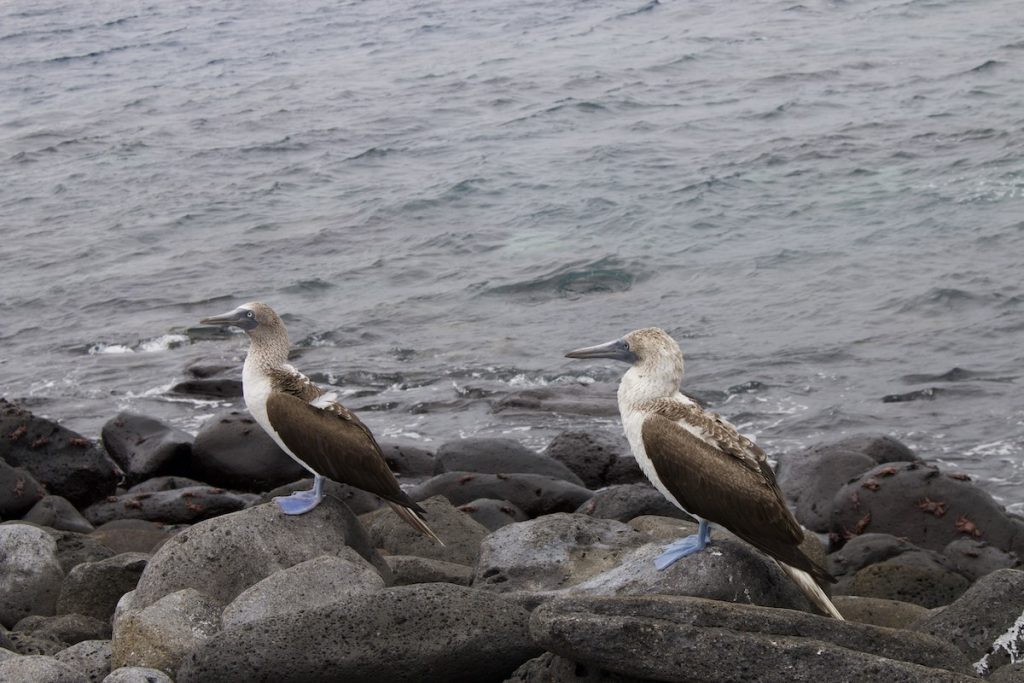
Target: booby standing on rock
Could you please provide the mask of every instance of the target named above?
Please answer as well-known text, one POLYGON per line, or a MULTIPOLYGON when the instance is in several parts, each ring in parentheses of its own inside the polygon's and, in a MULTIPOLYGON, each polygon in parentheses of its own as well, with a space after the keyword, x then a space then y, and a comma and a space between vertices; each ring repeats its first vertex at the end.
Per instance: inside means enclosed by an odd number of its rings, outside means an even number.
POLYGON ((202 324, 239 327, 249 335, 251 342, 243 367, 243 392, 246 405, 253 418, 286 453, 314 475, 313 489, 273 499, 283 512, 290 515, 302 514, 315 508, 323 498, 323 484, 326 477, 372 493, 386 500, 401 518, 423 534, 442 544, 440 540, 422 519, 424 512, 400 487, 371 432, 354 414, 339 403, 335 392, 326 392, 287 362, 290 345, 285 327, 279 316, 266 304, 251 301, 223 315, 201 319, 202 324))
POLYGON ((717 414, 709 412, 679 391, 684 366, 682 352, 674 339, 658 327, 633 331, 618 340, 569 352, 567 358, 608 358, 631 363, 618 388, 618 402, 624 430, 638 464, 651 483, 671 502, 699 520, 698 533, 670 544, 654 564, 663 570, 679 559, 702 550, 710 540, 709 522, 717 523, 776 560, 813 603, 838 620, 843 618, 817 582, 835 582, 834 578, 799 549, 805 534, 785 504, 773 472, 762 449, 717 414))

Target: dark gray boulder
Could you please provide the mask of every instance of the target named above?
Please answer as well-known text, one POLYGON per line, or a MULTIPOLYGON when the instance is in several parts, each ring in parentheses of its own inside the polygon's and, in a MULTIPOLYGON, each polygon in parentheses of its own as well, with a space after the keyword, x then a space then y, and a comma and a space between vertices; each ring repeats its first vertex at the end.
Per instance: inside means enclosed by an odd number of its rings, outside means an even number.
POLYGON ((144 493, 152 493, 194 487, 208 486, 203 482, 183 476, 171 475, 167 475, 149 478, 136 484, 128 489, 127 493, 137 494, 144 493))
POLYGON ((163 544, 177 533, 178 528, 140 519, 118 519, 100 525, 88 535, 90 539, 101 544, 116 554, 132 552, 153 553, 163 544))
POLYGON ((82 533, 89 533, 95 529, 68 500, 60 496, 45 496, 34 505, 23 517, 23 521, 54 529, 82 533))
POLYGON ((628 597, 566 597, 542 604, 531 615, 530 630, 536 642, 552 653, 623 675, 660 680, 715 681, 813 682, 851 680, 956 682, 970 680, 963 655, 944 640, 917 634, 794 612, 694 598, 655 595, 628 597))
POLYGON ((556 436, 544 450, 544 454, 564 464, 578 476, 588 488, 595 489, 611 485, 637 483, 647 481, 630 452, 628 443, 622 434, 611 435, 605 432, 588 430, 589 431, 566 431, 556 436))
POLYGON ((251 494, 241 494, 210 486, 196 486, 148 493, 128 493, 111 497, 88 506, 83 512, 86 518, 95 525, 101 525, 114 520, 135 519, 172 524, 189 524, 246 508, 258 500, 258 496, 251 494))
POLYGON ((87 683, 88 680, 84 674, 51 656, 36 655, 13 657, 0 661, 0 681, 15 683, 87 683))
POLYGON ((390 571, 380 556, 373 550, 363 527, 347 507, 331 498, 326 498, 319 506, 305 515, 289 516, 282 514, 275 504, 265 504, 201 522, 178 534, 160 547, 150 560, 138 584, 135 595, 135 608, 148 606, 165 595, 187 588, 193 588, 226 605, 236 598, 242 591, 277 571, 324 554, 334 554, 349 545, 384 574, 390 571))
POLYGON ((965 537, 954 540, 945 547, 942 553, 949 561, 956 570, 972 582, 994 571, 1005 568, 1014 569, 1024 568, 1024 564, 1016 553, 1004 551, 978 539, 965 537))
POLYGON ((780 458, 777 475, 778 482, 798 521, 809 529, 819 532, 829 532, 833 504, 837 491, 851 479, 879 464, 873 458, 861 452, 833 446, 818 446, 780 458))
POLYGON ((22 655, 38 655, 51 656, 68 646, 64 643, 47 638, 39 637, 30 634, 14 631, 8 632, 8 637, 14 648, 14 650, 22 655))
POLYGON ((97 639, 95 640, 84 640, 54 654, 54 659, 82 673, 90 683, 101 683, 111 671, 111 645, 109 639, 97 639))
POLYGON ((874 461, 880 464, 895 462, 907 462, 919 460, 914 451, 895 438, 885 435, 855 435, 823 446, 827 448, 859 452, 871 457, 874 461))
POLYGON ((1024 549, 1024 526, 1006 514, 1005 510, 987 493, 960 475, 949 475, 933 466, 918 462, 881 464, 846 484, 837 494, 834 501, 831 528, 835 538, 841 540, 867 532, 887 533, 907 540, 924 549, 941 551, 952 541, 965 537, 980 539, 1001 550, 1018 552, 1024 549))
POLYGON ((127 486, 155 476, 187 473, 193 437, 184 431, 176 429, 154 418, 126 412, 122 412, 104 424, 101 433, 101 440, 107 452, 124 473, 127 486))
POLYGON ((308 472, 280 449, 247 412, 231 411, 217 414, 205 423, 196 436, 192 449, 189 471, 191 476, 212 485, 240 491, 263 492, 307 476, 308 472))
POLYGON ((491 531, 512 523, 529 520, 529 518, 522 510, 515 505, 507 501, 492 499, 480 498, 458 506, 458 510, 468 515, 491 531))
POLYGON ((24 468, 52 494, 63 496, 79 508, 112 494, 120 477, 114 463, 96 443, 50 420, 38 417, 18 406, 0 398, 0 457, 11 466, 24 468))
POLYGON ((467 565, 474 565, 480 553, 480 542, 489 533, 488 529, 457 509, 445 497, 437 496, 418 502, 425 511, 426 522, 444 543, 443 547, 417 531, 404 521, 389 507, 369 514, 364 521, 373 546, 383 550, 390 555, 413 555, 467 565))
POLYGON ((90 536, 73 532, 56 530, 50 533, 57 545, 57 555, 62 569, 66 575, 75 566, 83 562, 92 562, 108 558, 116 554, 114 550, 109 548, 90 536))
POLYGON ((492 474, 513 473, 523 473, 547 476, 583 486, 583 481, 562 463, 548 456, 540 454, 511 439, 493 438, 468 438, 444 443, 439 449, 435 457, 436 463, 436 474, 461 471, 492 474))
MULTIPOLYGON (((380 498, 373 494, 354 487, 339 483, 329 479, 324 481, 324 495, 345 504, 355 515, 361 515, 381 508, 385 504, 380 498)), ((276 497, 289 495, 295 491, 312 489, 314 479, 310 477, 292 482, 278 487, 260 496, 260 503, 269 503, 276 497)))
POLYGON ((409 585, 421 583, 449 583, 465 586, 470 586, 473 576, 473 567, 461 564, 410 555, 389 555, 384 558, 392 570, 394 578, 394 585, 409 585))
POLYGON ((912 627, 918 631, 944 639, 961 649, 980 674, 986 674, 1009 663, 1011 653, 1018 653, 1024 650, 1024 570, 1001 569, 981 578, 957 600, 940 611, 927 615, 912 627))
POLYGON ((576 512, 596 517, 616 520, 626 522, 640 516, 650 515, 675 518, 692 521, 692 517, 670 502, 648 483, 614 485, 600 490, 578 508, 576 512))
POLYGON ((121 597, 126 593, 135 589, 149 559, 149 554, 131 552, 120 554, 95 562, 86 562, 77 565, 69 572, 62 586, 56 605, 57 614, 76 614, 85 615, 109 622, 121 597))
POLYGON ((39 616, 35 615, 24 618, 16 624, 14 630, 38 638, 42 638, 65 644, 65 646, 72 645, 88 640, 98 640, 109 639, 111 635, 111 629, 109 619, 103 620, 79 614, 62 614, 55 616, 39 616))
POLYGON ((905 553, 885 561, 868 566, 858 571, 851 579, 836 586, 835 591, 840 593, 908 602, 928 608, 933 608, 948 604, 960 596, 970 585, 969 581, 950 567, 941 555, 934 556, 925 551, 918 550, 905 553))
POLYGON ((23 523, 0 523, 0 624, 9 628, 26 616, 33 615, 49 616, 54 614, 64 575, 58 558, 56 541, 42 528, 23 523))
POLYGON ((32 475, 29 471, 23 468, 14 468, 7 464, 4 460, 0 458, 0 519, 6 519, 19 518, 46 495, 46 490, 32 475))
POLYGON ((404 482, 429 478, 435 474, 437 465, 433 453, 427 450, 411 444, 391 442, 386 442, 380 444, 386 463, 399 479, 404 482))
POLYGON ((889 534, 877 533, 866 533, 859 536, 854 537, 841 548, 828 556, 830 571, 836 578, 851 577, 860 570, 872 564, 879 563, 907 552, 919 551, 919 548, 907 540, 898 538, 889 534))
POLYGON ((349 680, 405 681, 450 683, 503 680, 523 662, 541 653, 528 634, 529 612, 503 597, 469 588, 440 583, 393 587, 371 594, 354 593, 329 604, 223 631, 189 653, 176 678, 177 683, 275 681, 280 683, 349 680))
POLYGON ((916 604, 880 598, 834 594, 831 599, 844 618, 849 621, 864 623, 890 628, 903 629, 908 627, 929 613, 928 609, 916 604))
POLYGON ((645 683, 651 679, 636 678, 619 674, 597 666, 593 666, 570 660, 546 651, 543 655, 528 661, 520 666, 504 683, 645 683))
POLYGON ((514 473, 510 474, 485 474, 466 472, 449 472, 434 477, 407 491, 411 498, 418 501, 438 495, 446 496, 453 505, 459 506, 480 498, 489 498, 508 501, 515 505, 531 518, 558 512, 573 512, 594 494, 588 489, 562 480, 542 475, 514 473))

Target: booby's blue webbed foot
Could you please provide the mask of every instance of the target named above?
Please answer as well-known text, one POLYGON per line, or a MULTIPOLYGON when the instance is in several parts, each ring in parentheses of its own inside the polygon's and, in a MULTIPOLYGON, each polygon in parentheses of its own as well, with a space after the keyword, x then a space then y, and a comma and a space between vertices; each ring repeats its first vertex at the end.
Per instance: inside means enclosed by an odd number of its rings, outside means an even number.
POLYGON ((702 519, 699 523, 698 533, 678 540, 667 546, 664 552, 655 559, 655 565, 658 570, 664 570, 678 560, 682 558, 698 552, 706 547, 710 539, 710 529, 708 523, 702 519))
POLYGON ((301 515, 314 509, 323 500, 323 477, 316 475, 314 478, 314 484, 312 489, 303 491, 297 491, 287 496, 280 496, 273 499, 284 514, 291 515, 301 515))

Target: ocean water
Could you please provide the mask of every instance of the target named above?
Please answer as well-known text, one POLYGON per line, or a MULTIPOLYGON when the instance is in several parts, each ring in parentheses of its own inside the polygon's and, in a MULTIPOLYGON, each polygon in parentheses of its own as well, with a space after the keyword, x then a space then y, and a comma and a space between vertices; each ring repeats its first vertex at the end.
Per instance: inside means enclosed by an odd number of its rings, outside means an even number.
POLYGON ((861 432, 892 434, 928 457, 966 472, 1011 508, 1024 510, 1024 288, 1024 5, 1017 0, 717 1, 570 0, 563 2, 472 0, 170 3, 8 0, 0 11, 0 392, 91 436, 119 410, 141 411, 193 431, 231 401, 199 400, 171 392, 191 363, 241 364, 244 338, 204 334, 196 320, 257 298, 285 315, 302 369, 339 386, 377 434, 435 445, 463 435, 511 436, 539 449, 564 428, 619 430, 610 411, 496 410, 509 395, 532 389, 606 404, 623 367, 564 359, 563 352, 655 324, 670 330, 688 355, 685 384, 782 460, 792 449, 861 432))

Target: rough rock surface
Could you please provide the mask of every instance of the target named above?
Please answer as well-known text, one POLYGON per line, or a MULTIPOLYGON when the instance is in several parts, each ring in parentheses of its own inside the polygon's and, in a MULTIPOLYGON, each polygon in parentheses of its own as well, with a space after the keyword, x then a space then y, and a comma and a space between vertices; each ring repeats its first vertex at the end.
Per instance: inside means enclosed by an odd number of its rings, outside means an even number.
MULTIPOLYGON (((357 515, 361 515, 381 508, 384 504, 383 500, 371 493, 327 479, 324 484, 324 495, 343 503, 357 515)), ((267 492, 260 497, 260 503, 269 503, 276 497, 289 495, 295 491, 312 489, 313 483, 313 478, 305 478, 278 487, 267 492)))
POLYGON ((229 628, 291 612, 308 609, 333 601, 346 594, 354 592, 374 592, 384 589, 384 581, 373 566, 352 549, 347 547, 340 550, 337 555, 324 555, 292 566, 274 573, 243 591, 224 610, 222 616, 223 628, 229 628))
POLYGON ((56 541, 43 529, 24 523, 9 523, 0 525, 0 625, 10 627, 29 614, 53 615, 64 577, 58 556, 56 541))
POLYGON ((648 679, 636 678, 615 673, 599 667, 580 663, 548 652, 528 661, 518 668, 505 683, 647 683, 648 679))
POLYGON ((22 467, 30 472, 51 494, 63 496, 77 506, 85 506, 112 493, 118 480, 115 465, 95 443, 53 421, 38 417, 0 397, 0 457, 13 467, 22 467))
POLYGON ((563 463, 578 476, 588 488, 595 489, 610 485, 637 483, 647 481, 631 455, 628 443, 623 436, 591 431, 567 431, 556 436, 548 445, 543 454, 563 463))
POLYGON ((59 530, 55 530, 49 533, 56 541, 58 558, 65 575, 75 566, 83 562, 97 561, 113 556, 115 552, 89 535, 59 530))
POLYGON ((890 628, 905 629, 929 613, 928 609, 917 604, 879 598, 857 596, 833 595, 832 601, 846 620, 890 628))
POLYGON ((528 516, 518 507, 507 501, 492 499, 480 498, 461 505, 457 508, 462 512, 467 514, 488 529, 492 531, 508 524, 528 520, 528 516))
POLYGON ((592 497, 578 508, 577 512, 595 517, 611 519, 627 522, 636 517, 647 515, 670 517, 692 521, 692 517, 670 502, 650 484, 623 484, 608 487, 596 492, 592 497))
POLYGON ((109 497, 90 506, 83 511, 85 516, 92 524, 99 525, 115 520, 128 519, 139 519, 170 524, 189 524, 246 508, 258 500, 254 494, 240 494, 205 485, 153 492, 131 493, 109 497))
POLYGON ((934 557, 925 551, 918 550, 905 553, 882 562, 870 565, 860 570, 848 581, 844 581, 834 589, 840 593, 908 602, 928 608, 933 608, 948 604, 961 595, 970 585, 967 579, 947 566, 948 562, 940 556, 934 557))
POLYGON ((24 618, 16 624, 15 629, 19 632, 65 644, 65 646, 88 640, 110 639, 111 631, 109 620, 102 620, 78 614, 65 614, 51 617, 46 617, 34 615, 24 618))
POLYGON ((55 659, 82 673, 90 683, 101 683, 110 672, 112 653, 110 640, 84 640, 53 655, 55 659))
POLYGON ((511 439, 479 438, 469 438, 461 440, 446 442, 439 449, 436 455, 436 475, 448 471, 458 471, 497 474, 504 473, 524 473, 548 476, 581 486, 585 483, 566 465, 548 456, 540 454, 511 439))
POLYGON ((389 467, 402 482, 428 478, 434 475, 437 467, 433 453, 416 446, 402 443, 388 442, 380 444, 385 460, 389 467))
POLYGON ((178 528, 138 519, 116 520, 102 524, 89 534, 90 539, 99 543, 114 553, 138 552, 152 553, 177 533, 178 528))
POLYGON ((1009 663, 1009 651, 1024 652, 1024 570, 1002 569, 980 579, 957 600, 942 610, 926 616, 913 626, 916 630, 947 640, 960 648, 971 661, 975 662, 979 673, 986 673, 1009 663))
POLYGON ((829 532, 833 503, 836 492, 848 481, 878 464, 876 460, 861 452, 833 447, 817 447, 793 454, 788 454, 779 463, 777 478, 780 487, 789 502, 798 521, 810 530, 821 532, 829 532))
POLYGON ((89 679, 84 674, 51 656, 35 655, 19 657, 12 657, 0 661, 0 681, 15 683, 86 683, 89 679))
POLYGON ((142 553, 123 553, 95 562, 80 563, 71 570, 64 581, 56 606, 57 614, 81 614, 107 621, 112 617, 118 602, 124 594, 135 589, 149 559, 149 555, 142 553))
POLYGON ((150 560, 138 584, 135 605, 145 607, 171 592, 194 587, 226 606, 245 589, 277 571, 324 554, 334 554, 349 545, 383 573, 390 570, 370 545, 368 537, 355 516, 345 506, 328 497, 311 512, 300 516, 285 516, 272 502, 202 522, 178 534, 160 548, 150 560))
POLYGON ((60 496, 45 496, 34 505, 23 517, 23 521, 58 530, 70 531, 80 533, 89 533, 95 529, 68 500, 60 496))
POLYGON ((966 661, 957 649, 939 638, 920 638, 917 634, 798 613, 691 598, 657 595, 609 598, 563 598, 542 605, 533 612, 529 629, 536 642, 555 654, 625 675, 662 680, 725 681, 751 680, 780 682, 849 680, 880 681, 966 681, 966 661), (729 654, 725 656, 708 656, 709 652, 729 654))
POLYGON ((649 537, 618 521, 590 517, 585 515, 559 513, 500 528, 483 539, 473 582, 474 587, 498 591, 551 591, 574 585, 618 565, 627 552, 650 541, 649 537))
POLYGON ((444 495, 454 505, 459 506, 480 498, 490 498, 508 501, 515 505, 531 518, 557 512, 573 512, 594 494, 590 490, 565 481, 541 475, 527 474, 483 474, 464 472, 449 472, 434 477, 413 488, 408 492, 411 498, 418 501, 438 495, 444 495))
POLYGON ((444 561, 409 555, 391 555, 384 557, 394 574, 394 585, 409 585, 421 583, 435 583, 440 582, 466 586, 470 585, 473 575, 473 567, 444 561))
POLYGON ((958 475, 947 474, 935 467, 918 462, 880 464, 847 484, 835 495, 831 528, 837 538, 848 538, 866 532, 880 532, 903 538, 922 548, 941 551, 952 541, 965 537, 978 538, 1003 551, 1024 551, 1024 524, 1008 516, 989 494, 958 475))
POLYGON ((23 468, 14 468, 7 464, 4 460, 0 458, 0 519, 7 519, 19 517, 30 509, 46 495, 46 489, 32 475, 29 471, 23 468))
POLYGON ((149 667, 120 667, 112 671, 107 677, 103 679, 102 683, 175 683, 165 672, 149 667))
POLYGON ((975 581, 999 569, 1023 569, 1024 565, 1016 553, 1004 551, 978 539, 965 537, 953 541, 943 549, 942 555, 948 559, 952 567, 971 581, 975 581))
POLYGON ((444 543, 444 547, 415 530, 405 522, 389 507, 370 514, 365 522, 372 544, 392 555, 411 555, 468 565, 475 564, 480 552, 480 542, 488 533, 488 529, 457 509, 445 497, 438 496, 418 502, 426 512, 426 522, 444 543))
POLYGON ((221 604, 200 592, 189 588, 169 594, 141 609, 134 609, 135 601, 130 599, 115 619, 112 646, 112 667, 143 666, 162 670, 174 677, 181 661, 188 652, 210 638, 221 629, 221 604))
POLYGON ((308 472, 280 449, 247 412, 231 411, 216 415, 205 423, 198 433, 192 448, 190 470, 196 478, 213 485, 235 490, 257 492, 266 491, 307 476, 308 472))
POLYGON ((153 418, 126 412, 122 412, 107 422, 101 430, 101 439, 109 455, 118 464, 125 476, 128 485, 159 475, 183 474, 187 471, 193 439, 190 434, 167 425, 153 418))
POLYGON ((178 683, 205 681, 308 681, 329 675, 332 680, 360 680, 438 682, 502 680, 526 660, 541 653, 528 634, 529 612, 503 597, 449 584, 436 583, 394 587, 372 594, 351 594, 329 604, 224 631, 191 653, 176 678, 178 683))

